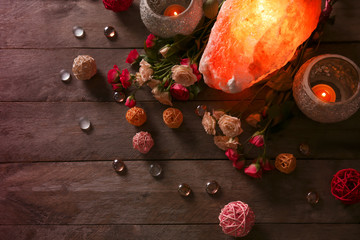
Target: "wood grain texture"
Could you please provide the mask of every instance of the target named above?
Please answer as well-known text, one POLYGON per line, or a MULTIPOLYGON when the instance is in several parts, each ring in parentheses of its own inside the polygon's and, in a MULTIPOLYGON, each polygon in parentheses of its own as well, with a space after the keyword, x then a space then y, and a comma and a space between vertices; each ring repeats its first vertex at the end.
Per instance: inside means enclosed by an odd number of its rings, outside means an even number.
MULTIPOLYGON (((47 101, 51 102, 98 101, 113 101, 111 87, 107 82, 107 72, 112 68, 114 64, 118 65, 120 69, 129 68, 133 73, 137 70, 124 62, 130 50, 126 49, 70 49, 52 50, 44 49, 40 50, 36 49, 2 49, 0 52, 0 73, 0 101, 47 101), (83 81, 77 80, 73 75, 70 83, 63 83, 60 79, 59 73, 61 69, 65 69, 71 73, 73 59, 80 54, 91 55, 96 61, 98 71, 94 78, 88 81, 83 81)), ((360 65, 360 43, 350 43, 348 44, 322 44, 316 54, 333 53, 344 55, 360 65)), ((199 94, 196 100, 218 100, 216 101, 250 99, 256 90, 249 89, 237 94, 228 94, 212 89, 208 87, 204 87, 204 91, 199 94)), ((138 101, 155 101, 149 88, 145 86, 136 95, 138 101)))
MULTIPOLYGON (((142 127, 135 127, 129 124, 124 117, 128 107, 114 103, 0 103, 0 162, 59 161, 107 160, 119 157, 125 159, 226 159, 225 153, 214 145, 212 136, 206 134, 201 124, 201 119, 193 112, 200 102, 193 101, 185 103, 179 103, 175 105, 184 112, 184 121, 180 129, 170 129, 163 123, 162 112, 167 108, 156 102, 144 102, 138 105, 144 108, 148 115, 148 120, 142 127), (153 149, 146 155, 140 153, 132 148, 132 137, 139 131, 147 131, 151 133, 155 142, 153 149), (86 115, 92 123, 93 129, 88 133, 82 132, 78 124, 78 119, 86 115)), ((360 112, 350 119, 341 123, 331 124, 322 124, 311 121, 299 112, 283 126, 272 130, 268 140, 268 155, 273 159, 278 153, 289 152, 300 158, 360 159, 359 139, 360 131, 360 112), (298 148, 301 143, 309 143, 311 150, 311 156, 306 156, 301 155, 298 148)), ((240 136, 240 140, 244 145, 247 158, 255 158, 263 151, 249 145, 246 141, 256 130, 243 122, 244 133, 240 136)), ((233 102, 214 103, 208 105, 209 109, 233 105, 233 102)))
MULTIPOLYGON (((102 1, 72 0, 30 0, 26 1, 16 0, 2 0, 0 4, 0 12, 3 17, 0 20, 0 31, 9 34, 0 34, 0 48, 67 48, 71 47, 92 48, 142 48, 148 32, 140 18, 139 5, 139 0, 135 0, 133 5, 126 12, 115 13, 104 8, 102 1), (115 27, 119 37, 113 41, 108 40, 104 35, 103 30, 106 25, 111 25, 115 27), (76 25, 82 26, 86 32, 86 37, 83 39, 76 39, 73 35, 72 28, 76 25)), ((360 5, 359 1, 347 0, 343 0, 335 5, 336 23, 325 36, 325 41, 360 41, 360 34, 357 27, 360 23, 358 16, 360 5)))
POLYGON ((360 160, 308 160, 298 161, 297 168, 292 174, 286 175, 275 170, 264 175, 262 180, 253 179, 233 168, 229 161, 204 160, 192 161, 160 161, 164 171, 163 178, 155 179, 148 172, 151 161, 126 161, 127 173, 119 176, 112 168, 111 161, 87 162, 1 164, 0 209, 0 224, 202 224, 217 223, 221 208, 229 202, 240 200, 248 203, 255 213, 257 223, 360 223, 360 204, 346 206, 330 194, 330 181, 337 171, 344 168, 360 169, 360 160), (217 196, 209 196, 205 190, 206 181, 216 180, 222 188, 217 196), (193 193, 190 198, 183 198, 177 192, 177 185, 185 182, 191 186, 193 193), (313 207, 307 203, 305 196, 310 189, 319 193, 320 203, 313 207))
MULTIPOLYGON (((41 226, 37 225, 23 226, 0 226, 0 233, 4 239, 20 240, 37 239, 48 239, 59 240, 70 239, 75 240, 120 239, 124 240, 131 239, 153 240, 156 237, 157 240, 182 240, 186 237, 187 239, 206 240, 229 240, 234 238, 225 235, 221 232, 221 228, 216 224, 210 225, 94 225, 87 225, 65 226, 51 225, 41 226)), ((331 224, 256 224, 252 230, 243 240, 267 240, 271 239, 284 240, 300 240, 309 239, 326 240, 330 239, 345 240, 357 239, 360 233, 359 224, 343 224, 339 225, 331 224)))

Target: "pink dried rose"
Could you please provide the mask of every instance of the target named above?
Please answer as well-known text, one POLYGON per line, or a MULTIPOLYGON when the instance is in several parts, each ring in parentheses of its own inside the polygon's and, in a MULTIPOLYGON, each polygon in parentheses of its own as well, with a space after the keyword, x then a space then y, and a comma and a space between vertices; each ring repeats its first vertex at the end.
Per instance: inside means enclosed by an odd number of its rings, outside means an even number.
POLYGON ((106 9, 111 10, 115 12, 125 11, 126 10, 130 7, 133 2, 133 0, 103 0, 103 3, 106 9))
POLYGON ((190 65, 190 59, 189 58, 185 58, 180 60, 180 65, 190 65))
POLYGON ((165 45, 167 46, 162 47, 159 51, 160 54, 165 58, 166 58, 166 55, 170 48, 169 45, 165 45))
POLYGON ((239 155, 236 150, 230 148, 226 150, 225 154, 228 158, 230 160, 234 162, 235 160, 235 162, 239 159, 239 155))
POLYGON ((245 164, 245 160, 244 159, 242 160, 238 160, 233 162, 233 167, 234 167, 240 170, 241 169, 243 168, 245 164))
POLYGON ((119 78, 120 72, 118 71, 120 71, 117 65, 114 65, 113 68, 114 69, 110 69, 107 74, 107 79, 110 85, 111 84, 117 82, 119 78))
POLYGON ((186 87, 193 85, 196 81, 197 83, 197 77, 194 75, 192 70, 190 66, 186 65, 176 65, 171 68, 172 73, 172 77, 175 82, 180 84, 186 87))
POLYGON ((133 142, 133 148, 144 154, 148 153, 153 146, 154 145, 154 141, 151 136, 151 134, 147 132, 142 131, 137 133, 136 134, 133 138, 132 144, 133 142))
POLYGON ((145 82, 151 79, 153 73, 153 69, 152 69, 150 64, 144 60, 143 59, 140 63, 140 65, 139 72, 141 76, 143 81, 145 82))
POLYGON ((136 62, 139 57, 139 54, 136 49, 133 49, 133 51, 132 49, 128 55, 127 60, 126 58, 126 63, 133 64, 136 62))
POLYGON ((264 135, 260 134, 259 135, 255 135, 250 138, 249 142, 257 147, 261 147, 264 146, 264 135))
POLYGON ((270 171, 274 169, 275 168, 274 165, 271 164, 269 160, 269 159, 266 158, 262 165, 261 166, 264 172, 265 171, 270 171))
POLYGON ((169 92, 165 91, 161 91, 159 87, 158 86, 154 88, 153 88, 151 92, 152 92, 153 96, 161 103, 167 105, 173 106, 172 102, 171 101, 171 97, 169 92))
POLYGON ((151 34, 149 34, 146 40, 146 46, 147 48, 151 48, 155 45, 155 41, 156 39, 155 35, 151 34))
POLYGON ((158 85, 162 83, 160 80, 152 79, 148 81, 147 84, 151 89, 153 89, 158 86, 158 85))
POLYGON ((130 108, 134 107, 136 105, 136 101, 134 96, 132 95, 130 95, 126 100, 125 105, 130 108))
POLYGON ((140 87, 145 83, 144 79, 142 78, 140 73, 138 71, 135 75, 135 80, 136 84, 140 87))
POLYGON ((255 128, 256 128, 261 120, 261 115, 258 113, 253 113, 255 114, 251 114, 246 118, 246 122, 251 126, 255 128))
POLYGON ((202 124, 206 133, 211 135, 215 135, 216 133, 215 126, 216 128, 216 120, 211 116, 209 112, 205 112, 205 113, 202 120, 202 124))
POLYGON ((239 145, 240 145, 239 141, 237 137, 233 138, 229 138, 228 136, 214 136, 214 142, 217 147, 225 151, 230 148, 236 150, 239 145))
POLYGON ((220 110, 213 110, 212 115, 217 121, 225 114, 225 112, 220 110))
POLYGON ((170 92, 172 97, 178 100, 184 101, 188 100, 190 95, 189 90, 182 85, 180 84, 174 83, 170 88, 170 92))
POLYGON ((245 168, 244 172, 251 177, 256 178, 261 178, 262 174, 262 169, 259 163, 257 162, 255 163, 250 164, 247 168, 245 168))
POLYGON ((124 89, 126 89, 131 86, 130 78, 130 74, 128 70, 126 69, 124 69, 121 74, 120 76, 120 80, 122 85, 124 89))
POLYGON ((241 127, 241 123, 239 118, 233 117, 229 115, 224 114, 219 120, 218 123, 220 128, 225 135, 229 137, 234 137, 240 135, 243 131, 241 127))
POLYGON ((112 84, 112 89, 115 91, 121 91, 123 88, 121 83, 114 83, 116 84, 112 84))
POLYGON ((194 74, 197 78, 197 81, 200 81, 202 77, 202 74, 199 72, 198 67, 196 63, 191 64, 190 66, 192 69, 194 74))

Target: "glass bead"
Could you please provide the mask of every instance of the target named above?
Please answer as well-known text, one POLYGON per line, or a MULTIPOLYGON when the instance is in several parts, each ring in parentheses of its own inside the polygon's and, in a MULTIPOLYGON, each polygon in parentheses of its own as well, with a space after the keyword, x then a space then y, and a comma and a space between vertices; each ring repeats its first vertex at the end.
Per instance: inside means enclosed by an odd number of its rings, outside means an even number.
POLYGON ((153 177, 157 177, 161 175, 162 173, 162 168, 159 164, 155 163, 153 164, 151 164, 150 167, 149 171, 150 173, 153 177))
POLYGON ((71 78, 71 74, 65 70, 63 68, 60 72, 60 77, 63 82, 69 82, 71 78))
POLYGON ((121 172, 125 170, 125 163, 121 160, 115 159, 112 164, 115 171, 117 172, 121 172))
POLYGON ((114 92, 114 93, 113 97, 115 101, 120 103, 124 101, 126 97, 124 93, 122 92, 114 92))
POLYGON ((191 189, 189 185, 184 183, 182 185, 181 183, 178 187, 178 190, 179 194, 185 197, 189 196, 191 193, 191 189))
POLYGON ((308 203, 314 205, 318 203, 319 201, 319 197, 318 193, 311 191, 309 193, 308 191, 306 198, 308 203))
POLYGON ((207 182, 206 186, 206 190, 208 194, 214 195, 215 194, 219 191, 220 187, 220 185, 215 181, 210 181, 208 182, 207 182))
POLYGON ((84 29, 82 27, 78 26, 74 26, 73 29, 73 35, 74 33, 75 37, 80 38, 84 37, 85 33, 84 29))
POLYGON ((89 119, 85 117, 83 117, 79 119, 79 125, 81 129, 85 131, 90 130, 91 126, 91 123, 89 119))
POLYGON ((206 105, 198 105, 195 111, 195 112, 198 116, 203 117, 207 109, 206 105))
POLYGON ((114 38, 116 36, 116 32, 114 28, 115 27, 110 26, 106 26, 104 29, 104 35, 108 38, 114 38))
POLYGON ((310 155, 310 149, 309 145, 308 145, 304 143, 302 143, 301 145, 300 143, 299 150, 302 154, 307 156, 310 155))

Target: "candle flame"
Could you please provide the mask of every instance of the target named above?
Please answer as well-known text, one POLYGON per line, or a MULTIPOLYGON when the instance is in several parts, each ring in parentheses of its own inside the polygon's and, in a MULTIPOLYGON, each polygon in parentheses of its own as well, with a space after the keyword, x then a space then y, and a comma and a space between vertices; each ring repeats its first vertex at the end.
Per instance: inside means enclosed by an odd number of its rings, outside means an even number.
POLYGON ((326 97, 327 94, 324 92, 321 94, 323 97, 326 97))
POLYGON ((179 15, 178 14, 175 10, 174 15, 175 16, 179 15))

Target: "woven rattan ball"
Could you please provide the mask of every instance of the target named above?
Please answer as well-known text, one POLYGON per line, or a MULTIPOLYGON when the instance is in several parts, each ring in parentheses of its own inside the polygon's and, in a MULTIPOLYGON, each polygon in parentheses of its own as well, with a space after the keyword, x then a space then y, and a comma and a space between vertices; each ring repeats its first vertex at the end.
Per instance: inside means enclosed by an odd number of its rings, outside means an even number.
POLYGON ((174 108, 167 108, 163 113, 163 120, 168 127, 171 128, 179 128, 183 121, 183 116, 182 112, 178 109, 174 108))
POLYGON ((146 122, 147 118, 146 114, 144 110, 144 109, 134 106, 127 111, 126 116, 126 120, 131 124, 135 126, 140 126, 144 124, 146 122))
POLYGON ((78 55, 74 60, 72 70, 75 77, 79 80, 88 80, 90 79, 96 74, 97 70, 95 59, 88 55, 78 55))
POLYGON ((275 167, 280 171, 287 174, 291 173, 296 167, 296 158, 292 155, 294 154, 286 153, 282 153, 277 156, 275 162, 275 167))

